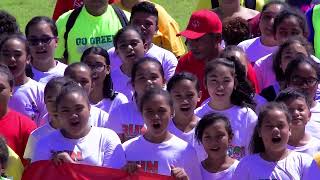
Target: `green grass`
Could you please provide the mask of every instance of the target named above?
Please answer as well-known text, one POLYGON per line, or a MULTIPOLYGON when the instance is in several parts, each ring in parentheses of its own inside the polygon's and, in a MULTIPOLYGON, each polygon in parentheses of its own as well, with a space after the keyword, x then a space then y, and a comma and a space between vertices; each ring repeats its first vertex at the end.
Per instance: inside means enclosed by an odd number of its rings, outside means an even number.
MULTIPOLYGON (((0 9, 7 11, 16 17, 22 31, 23 31, 26 24, 32 17, 41 15, 43 16, 47 16, 51 17, 52 16, 56 0, 0 0, 0 9)), ((169 13, 179 24, 182 31, 185 28, 187 24, 192 11, 195 9, 196 5, 199 0, 155 0, 153 1, 163 6, 169 13)))

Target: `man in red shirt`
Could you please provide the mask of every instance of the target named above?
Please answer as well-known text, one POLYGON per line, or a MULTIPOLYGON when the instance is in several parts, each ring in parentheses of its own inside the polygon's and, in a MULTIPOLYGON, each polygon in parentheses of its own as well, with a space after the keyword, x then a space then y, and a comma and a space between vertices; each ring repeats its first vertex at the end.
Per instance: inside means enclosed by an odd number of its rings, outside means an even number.
POLYGON ((209 95, 205 87, 204 78, 204 74, 205 66, 206 62, 218 57, 221 50, 222 32, 222 24, 218 16, 213 12, 209 10, 199 10, 192 14, 187 27, 186 30, 178 34, 186 38, 186 44, 188 48, 188 53, 180 58, 175 72, 177 73, 185 71, 196 75, 199 80, 200 84, 200 89, 202 92, 202 97, 199 103, 201 103, 209 97, 209 95))

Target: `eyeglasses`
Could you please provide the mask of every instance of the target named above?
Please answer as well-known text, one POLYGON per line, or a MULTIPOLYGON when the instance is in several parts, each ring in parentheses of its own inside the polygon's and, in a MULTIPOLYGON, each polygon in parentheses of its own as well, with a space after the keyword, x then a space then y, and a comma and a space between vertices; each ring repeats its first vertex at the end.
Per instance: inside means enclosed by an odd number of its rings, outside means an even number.
POLYGON ((305 84, 308 86, 315 86, 316 84, 319 80, 316 78, 305 78, 297 76, 295 76, 291 78, 291 83, 295 85, 301 86, 305 84))
POLYGON ((28 39, 29 44, 32 46, 36 46, 40 44, 40 43, 44 45, 46 45, 50 43, 53 39, 56 39, 56 37, 45 37, 41 38, 32 38, 28 39))
POLYGON ((105 70, 107 66, 107 65, 99 63, 97 64, 88 64, 88 65, 92 71, 101 72, 105 70))

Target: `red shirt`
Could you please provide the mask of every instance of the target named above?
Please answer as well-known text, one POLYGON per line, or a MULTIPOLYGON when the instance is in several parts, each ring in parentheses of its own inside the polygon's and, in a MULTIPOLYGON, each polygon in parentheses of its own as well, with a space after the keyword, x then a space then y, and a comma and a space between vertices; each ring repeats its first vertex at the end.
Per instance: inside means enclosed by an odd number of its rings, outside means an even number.
POLYGON ((19 113, 12 110, 9 110, 9 111, 6 115, 1 118, 0 119, 0 133, 6 140, 9 147, 23 160, 23 156, 24 152, 30 133, 35 129, 36 129, 36 124, 32 120, 25 116, 19 113))

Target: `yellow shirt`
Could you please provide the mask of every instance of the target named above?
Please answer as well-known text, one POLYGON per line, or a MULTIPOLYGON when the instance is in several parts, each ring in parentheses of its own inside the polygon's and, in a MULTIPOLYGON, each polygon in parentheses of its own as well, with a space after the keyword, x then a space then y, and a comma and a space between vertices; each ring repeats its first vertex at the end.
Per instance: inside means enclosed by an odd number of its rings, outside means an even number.
POLYGON ((5 173, 8 177, 10 179, 16 180, 20 180, 22 176, 24 169, 23 165, 19 156, 8 146, 9 156, 7 168, 6 167, 5 173))
MULTIPOLYGON (((197 9, 211 9, 212 5, 211 4, 211 0, 199 0, 198 4, 197 9)), ((256 0, 256 10, 261 11, 264 5, 268 0, 256 0)), ((243 6, 245 1, 246 0, 240 0, 240 4, 243 6)), ((220 3, 223 0, 219 0, 220 3)))

